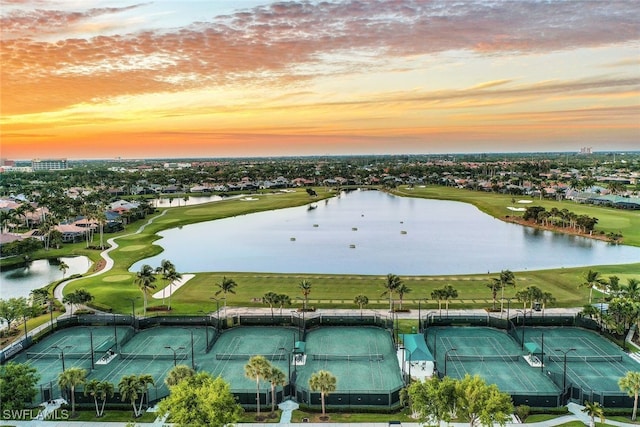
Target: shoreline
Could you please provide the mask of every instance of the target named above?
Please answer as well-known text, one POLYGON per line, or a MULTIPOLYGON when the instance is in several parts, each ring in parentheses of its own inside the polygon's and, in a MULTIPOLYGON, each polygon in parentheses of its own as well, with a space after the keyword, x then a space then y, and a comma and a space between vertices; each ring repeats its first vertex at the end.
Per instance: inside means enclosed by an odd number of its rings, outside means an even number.
MULTIPOLYGON (((584 233, 574 229, 552 226, 546 226, 530 221, 525 220, 519 217, 515 217, 507 215, 499 219, 506 222, 537 229, 545 231, 549 231, 560 234, 563 234, 591 239, 618 245, 625 245, 623 238, 613 243, 605 234, 584 233)), ((631 244, 626 246, 632 246, 631 244)))

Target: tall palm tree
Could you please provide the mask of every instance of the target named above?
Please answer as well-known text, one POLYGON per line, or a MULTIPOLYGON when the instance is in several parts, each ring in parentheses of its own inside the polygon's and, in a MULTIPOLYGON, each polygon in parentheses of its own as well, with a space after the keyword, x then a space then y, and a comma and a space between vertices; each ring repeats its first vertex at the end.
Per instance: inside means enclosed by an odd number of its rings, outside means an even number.
POLYGON ((358 305, 360 309, 360 314, 362 317, 363 307, 366 306, 369 302, 369 301, 368 297, 362 294, 358 294, 354 299, 354 303, 358 305))
POLYGON ((542 306, 542 313, 544 316, 545 309, 547 304, 551 304, 555 302, 556 298, 549 292, 542 292, 540 300, 541 300, 542 306))
POLYGON ((336 390, 336 386, 337 380, 335 376, 329 372, 324 370, 321 370, 317 372, 312 374, 309 380, 309 385, 312 391, 319 391, 321 395, 322 415, 325 416, 325 397, 336 390))
POLYGON ((441 316, 442 301, 445 299, 445 294, 443 289, 436 289, 431 292, 431 297, 432 299, 437 300, 439 307, 439 315, 441 316))
POLYGON ((604 411, 598 402, 594 402, 584 401, 584 407, 581 412, 585 412, 590 418, 590 427, 595 427, 595 417, 598 417, 603 424, 604 422, 604 411))
POLYGON ((113 397, 114 393, 114 388, 113 384, 107 381, 100 381, 97 379, 93 379, 84 385, 84 396, 91 395, 94 399, 96 411, 96 417, 101 417, 104 413, 105 404, 108 397, 113 397), (103 400, 100 409, 98 403, 98 399, 103 400))
POLYGON ((288 295, 284 294, 278 294, 277 297, 277 303, 279 307, 280 311, 280 315, 282 315, 282 311, 284 306, 290 306, 291 304, 291 299, 288 295))
POLYGON ((394 274, 387 274, 384 285, 385 291, 380 295, 382 296, 389 295, 389 312, 393 312, 393 292, 397 290, 402 284, 402 281, 400 277, 394 274))
POLYGON ((250 379, 256 381, 256 386, 257 390, 256 395, 257 415, 260 416, 260 380, 266 378, 271 370, 271 365, 267 359, 263 356, 258 355, 256 356, 252 356, 249 361, 244 368, 245 372, 245 376, 250 379))
POLYGON ((262 299, 263 303, 267 304, 270 306, 271 312, 271 317, 273 318, 274 313, 273 312, 273 308, 278 302, 279 295, 274 292, 268 292, 263 295, 262 299))
POLYGON ((143 315, 146 315, 147 301, 148 294, 151 289, 155 289, 157 287, 154 283, 156 279, 153 268, 147 264, 143 264, 141 269, 136 275, 135 283, 143 294, 144 302, 144 306, 143 315))
POLYGON ((275 412, 275 403, 276 397, 275 390, 277 386, 284 386, 287 382, 286 376, 283 371, 275 367, 273 365, 265 379, 270 383, 271 389, 271 412, 275 412))
POLYGON ((177 272, 174 267, 170 269, 170 270, 165 273, 163 277, 169 282, 169 289, 170 287, 169 297, 168 310, 171 310, 171 302, 173 290, 173 283, 182 279, 182 274, 177 272))
POLYGON ((302 293, 304 298, 304 303, 303 310, 307 311, 307 307, 308 297, 311 292, 311 287, 312 287, 311 283, 307 280, 303 279, 299 284, 298 286, 302 293))
POLYGON ((402 310, 403 299, 404 295, 409 293, 412 291, 411 290, 406 284, 402 283, 397 287, 396 291, 398 294, 400 302, 400 310, 402 310))
POLYGON ((515 287, 515 277, 514 273, 507 269, 500 272, 499 279, 501 286, 500 285, 501 291, 501 313, 504 309, 504 290, 506 286, 510 286, 515 287))
POLYGON ((75 391, 76 387, 85 383, 87 372, 85 369, 77 368, 69 368, 60 373, 58 379, 58 384, 61 389, 69 389, 71 400, 71 418, 75 418, 75 391))
POLYGON ((640 280, 632 278, 629 278, 627 284, 623 290, 624 296, 633 300, 640 300, 640 280))
POLYGON ((174 264, 170 261, 164 258, 161 262, 160 266, 155 269, 157 270, 155 270, 157 274, 162 274, 165 281, 165 287, 163 290, 163 299, 162 303, 164 306, 165 300, 165 293, 164 289, 168 287, 171 282, 168 282, 168 277, 167 279, 166 275, 171 269, 175 269, 175 268, 174 264))
POLYGON ((458 293, 456 289, 451 285, 446 285, 442 290, 445 301, 446 307, 447 316, 448 316, 449 304, 451 299, 456 298, 458 297, 458 293))
POLYGON ((62 278, 64 279, 65 276, 68 269, 69 269, 69 265, 67 264, 63 261, 61 261, 58 268, 62 273, 62 278))
POLYGON ((585 281, 578 287, 589 287, 589 304, 593 303, 592 302, 592 293, 594 288, 600 286, 604 287, 606 285, 606 281, 600 277, 600 273, 596 271, 590 270, 585 274, 585 281))
POLYGON ((186 365, 175 365, 167 374, 164 380, 165 384, 170 387, 177 385, 178 383, 187 378, 189 378, 195 375, 195 371, 190 367, 186 365))
POLYGON ((620 378, 618 383, 620 388, 623 392, 627 392, 629 396, 634 398, 634 402, 632 416, 631 420, 635 422, 637 415, 638 402, 640 390, 640 371, 628 371, 624 377, 620 378))
POLYGON ((148 391, 148 385, 155 385, 155 382, 152 376, 148 374, 142 374, 137 377, 138 382, 141 392, 139 405, 138 410, 138 416, 142 415, 142 406, 144 402, 144 398, 148 391))
POLYGON ((133 374, 131 375, 123 376, 120 381, 118 385, 118 390, 121 396, 123 402, 128 400, 131 404, 133 409, 134 415, 136 418, 139 416, 137 411, 136 402, 142 391, 139 383, 137 375, 133 374))
POLYGON ((237 283, 233 279, 227 278, 224 275, 221 282, 215 285, 220 289, 214 294, 219 296, 220 292, 224 294, 224 311, 226 317, 227 294, 230 293, 235 294, 234 288, 237 287, 237 283))

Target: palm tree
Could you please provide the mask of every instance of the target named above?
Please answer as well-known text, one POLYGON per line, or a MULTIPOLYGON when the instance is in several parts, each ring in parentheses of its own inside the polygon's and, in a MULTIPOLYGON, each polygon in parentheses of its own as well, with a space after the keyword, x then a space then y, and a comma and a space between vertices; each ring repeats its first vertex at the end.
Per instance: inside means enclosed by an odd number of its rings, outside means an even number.
POLYGON ((309 380, 309 385, 312 391, 320 391, 321 395, 322 415, 325 416, 325 397, 336 390, 336 386, 337 380, 329 371, 321 370, 317 372, 312 374, 309 380))
POLYGON ((277 386, 283 386, 287 383, 287 379, 283 371, 277 368, 272 366, 268 374, 265 378, 270 383, 271 389, 271 412, 275 412, 275 403, 276 397, 275 390, 277 386))
POLYGON ((627 284, 623 289, 624 296, 630 299, 635 301, 640 300, 640 280, 632 278, 629 278, 627 284))
POLYGON ((190 367, 186 365, 177 365, 170 370, 164 380, 165 384, 170 387, 177 385, 178 383, 187 378, 191 377, 195 375, 195 371, 190 367))
POLYGON ((79 385, 81 385, 85 383, 87 372, 85 369, 77 368, 69 368, 60 373, 58 379, 58 384, 61 389, 69 389, 70 393, 71 401, 71 418, 75 417, 75 388, 79 385))
POLYGON ((585 401, 584 404, 585 407, 581 410, 584 412, 590 417, 590 427, 595 427, 595 417, 599 417, 601 422, 604 423, 604 411, 598 402, 593 402, 585 401))
POLYGON ((147 264, 143 264, 141 270, 136 274, 135 285, 136 283, 141 291, 142 291, 144 300, 144 306, 143 315, 146 316, 146 312, 148 292, 152 289, 156 289, 156 285, 154 283, 156 279, 153 268, 147 264))
POLYGON ((261 415, 260 414, 260 380, 266 378, 271 370, 271 365, 267 359, 263 356, 258 355, 256 356, 252 356, 249 361, 244 368, 246 377, 256 381, 257 390, 256 394, 257 416, 261 415))
POLYGON ((118 390, 121 396, 123 402, 127 400, 131 403, 132 407, 133 407, 134 417, 138 417, 136 402, 138 398, 141 393, 141 388, 138 379, 137 375, 134 374, 122 377, 118 385, 118 390))
POLYGON ((69 269, 69 265, 67 264, 63 261, 61 261, 58 268, 61 272, 62 270, 62 278, 64 279, 65 276, 68 269, 69 269))
POLYGON ((501 291, 501 313, 504 308, 504 290, 506 286, 510 286, 515 287, 515 277, 514 273, 507 269, 500 272, 499 278, 501 286, 500 285, 501 291))
POLYGON ((168 310, 171 310, 171 301, 173 290, 173 283, 182 279, 182 274, 178 273, 175 269, 176 268, 172 268, 164 274, 163 278, 164 278, 170 283, 169 288, 170 288, 169 299, 168 310))
POLYGON ((382 296, 389 295, 389 312, 393 312, 393 292, 399 288, 402 284, 402 281, 399 276, 392 274, 387 274, 384 284, 385 290, 381 295, 382 296))
POLYGON ((606 281, 600 277, 600 273, 596 271, 589 270, 585 277, 585 281, 578 287, 589 287, 589 304, 593 303, 592 302, 592 294, 594 287, 603 286, 603 288, 606 284, 606 281))
POLYGON ((304 303, 303 310, 306 311, 307 307, 308 297, 311 291, 311 284, 308 280, 304 279, 299 283, 299 285, 298 286, 302 293, 304 298, 304 303))
POLYGON ((439 309, 439 314, 441 317, 441 312, 442 300, 445 299, 445 294, 443 289, 436 289, 431 292, 431 298, 438 301, 439 309))
POLYGON ((551 304, 555 302, 556 298, 549 292, 542 292, 540 300, 541 300, 542 306, 542 313, 544 316, 545 309, 547 304, 551 304))
POLYGON ((279 307, 280 311, 280 315, 282 315, 282 311, 284 306, 290 306, 291 304, 291 299, 288 295, 284 294, 278 294, 277 297, 277 303, 279 307))
POLYGON ((113 384, 107 381, 100 381, 97 379, 93 379, 84 385, 84 395, 87 396, 87 394, 91 395, 94 399, 95 406, 96 410, 96 417, 101 417, 104 413, 105 404, 108 397, 113 397, 114 393, 114 388, 113 384), (98 407, 98 399, 102 400, 101 408, 98 407))
POLYGON ((397 288, 396 290, 398 294, 400 302, 400 310, 402 310, 403 299, 404 295, 410 293, 411 289, 406 285, 407 284, 401 283, 397 288))
POLYGON ((448 316, 449 304, 450 300, 458 297, 458 293, 456 289, 451 285, 446 285, 442 290, 446 305, 447 316, 448 316))
POLYGON ((363 307, 367 305, 369 301, 368 297, 362 294, 358 294, 354 299, 354 303, 358 305, 360 309, 360 315, 362 316, 363 307))
MULTIPOLYGON (((172 282, 169 282, 167 276, 166 278, 166 274, 171 270, 175 268, 174 264, 170 261, 164 258, 161 262, 160 266, 155 269, 157 270, 155 270, 157 274, 162 274, 163 278, 166 282, 165 289, 172 282)), ((163 299, 162 303, 164 306, 164 303, 165 293, 163 289, 163 299)))
POLYGON ((485 285, 489 288, 490 288, 492 295, 493 307, 494 312, 496 308, 497 294, 498 292, 501 287, 501 283, 499 278, 492 278, 490 282, 485 285))
POLYGON ((147 374, 143 374, 138 376, 138 384, 140 388, 141 392, 139 407, 137 412, 138 416, 142 415, 142 407, 144 400, 144 396, 147 394, 149 385, 155 385, 155 382, 152 376, 147 374))
POLYGON ((220 289, 214 294, 219 296, 220 292, 224 294, 224 310, 226 316, 226 309, 227 293, 235 294, 234 288, 237 287, 237 283, 233 279, 227 278, 224 275, 221 282, 215 285, 220 289))
POLYGON ((638 402, 640 390, 640 371, 628 371, 624 377, 620 378, 618 383, 620 388, 623 392, 627 392, 629 396, 634 398, 634 402, 632 416, 631 420, 635 422, 637 415, 638 402))
POLYGON ((274 292, 266 292, 262 298, 263 303, 267 304, 270 306, 271 312, 271 316, 273 319, 274 312, 273 314, 273 309, 274 305, 278 303, 278 301, 279 295, 274 292))

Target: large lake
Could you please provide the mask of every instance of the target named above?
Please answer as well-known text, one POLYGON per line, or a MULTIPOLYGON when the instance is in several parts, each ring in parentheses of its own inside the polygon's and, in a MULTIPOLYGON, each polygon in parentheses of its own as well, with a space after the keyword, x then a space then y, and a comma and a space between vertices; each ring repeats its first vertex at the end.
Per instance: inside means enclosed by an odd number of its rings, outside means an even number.
POLYGON ((376 191, 355 191, 315 203, 315 210, 304 206, 247 215, 190 225, 160 232, 162 239, 156 242, 165 249, 162 253, 134 264, 130 271, 138 271, 143 263, 156 268, 164 258, 170 260, 179 272, 203 272, 207 271, 292 273, 433 275, 495 272, 505 269, 514 271, 581 266, 632 263, 640 261, 640 248, 610 244, 589 239, 543 231, 504 222, 483 213, 472 205, 458 202, 399 197, 376 191))

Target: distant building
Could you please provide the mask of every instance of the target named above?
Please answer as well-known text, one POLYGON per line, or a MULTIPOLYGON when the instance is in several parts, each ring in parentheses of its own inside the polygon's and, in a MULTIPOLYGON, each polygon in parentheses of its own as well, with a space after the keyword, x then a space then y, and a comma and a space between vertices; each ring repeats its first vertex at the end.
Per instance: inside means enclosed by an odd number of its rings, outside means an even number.
POLYGON ((33 159, 32 162, 32 167, 33 171, 44 170, 63 170, 68 169, 67 159, 33 159))
POLYGON ((592 153, 592 147, 581 147, 580 150, 579 154, 584 155, 591 155, 592 153))

